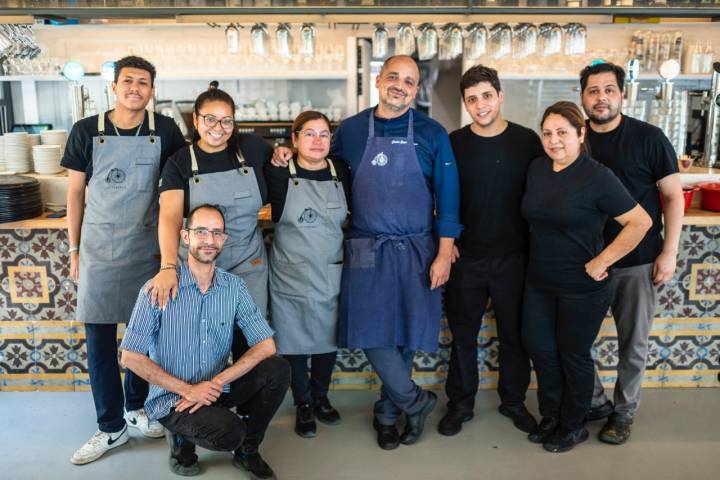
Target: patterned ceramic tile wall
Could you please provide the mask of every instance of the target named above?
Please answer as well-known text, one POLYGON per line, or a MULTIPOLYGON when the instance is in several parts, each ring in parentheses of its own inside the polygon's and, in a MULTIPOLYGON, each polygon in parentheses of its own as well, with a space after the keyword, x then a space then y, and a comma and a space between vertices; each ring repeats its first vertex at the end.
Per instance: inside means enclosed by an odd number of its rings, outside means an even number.
MULTIPOLYGON (((75 286, 69 279, 69 260, 66 232, 58 229, 0 230, 0 390, 85 390, 89 389, 83 326, 75 321, 75 286)), ((656 316, 651 338, 651 351, 644 385, 654 387, 718 386, 717 375, 720 365, 720 227, 685 226, 682 233, 677 274, 669 284, 659 289, 656 316)), ((336 388, 351 389, 377 388, 380 382, 360 350, 342 350, 339 355, 333 382, 336 388)), ((415 359, 415 377, 420 384, 439 388, 445 380, 449 356, 450 333, 443 319, 438 351, 433 353, 419 353, 415 359)), ((489 309, 479 337, 478 365, 481 373, 481 388, 495 388, 497 379, 497 343, 493 311, 489 309)), ((617 360, 617 341, 612 319, 608 317, 594 346, 601 377, 610 386, 615 380, 614 366, 617 360)))

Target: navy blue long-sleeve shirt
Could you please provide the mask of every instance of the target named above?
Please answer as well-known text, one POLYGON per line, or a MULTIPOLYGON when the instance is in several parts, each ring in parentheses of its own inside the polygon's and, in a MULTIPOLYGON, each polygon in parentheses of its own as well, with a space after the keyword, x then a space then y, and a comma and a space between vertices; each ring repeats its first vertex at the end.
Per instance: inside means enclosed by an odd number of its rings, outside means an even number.
MULTIPOLYGON (((428 186, 434 194, 436 214, 434 228, 439 237, 459 238, 462 229, 459 218, 459 203, 460 199, 458 175, 455 159, 447 132, 444 127, 424 114, 413 109, 414 142, 419 163, 428 186)), ((334 132, 329 158, 344 160, 348 165, 353 178, 361 162, 365 149, 368 136, 370 114, 374 119, 375 135, 379 137, 392 136, 407 137, 409 112, 395 119, 383 119, 373 115, 375 110, 374 106, 342 121, 341 125, 334 132)))

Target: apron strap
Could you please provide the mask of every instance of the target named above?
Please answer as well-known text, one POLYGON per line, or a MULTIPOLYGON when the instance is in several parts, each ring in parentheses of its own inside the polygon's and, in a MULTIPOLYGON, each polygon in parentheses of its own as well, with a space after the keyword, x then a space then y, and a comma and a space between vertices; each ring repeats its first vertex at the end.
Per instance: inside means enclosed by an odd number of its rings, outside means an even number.
POLYGON ((293 181, 294 185, 298 187, 299 183, 297 179, 297 172, 294 161, 293 159, 290 159, 288 163, 289 173, 290 171, 290 176, 293 181))
POLYGON ((244 176, 249 174, 249 169, 248 169, 246 160, 240 148, 238 147, 235 154, 239 165, 239 172, 244 176))
POLYGON ((155 143, 155 114, 153 111, 147 110, 146 111, 148 115, 149 125, 149 139, 150 143, 155 143))
POLYGON ((413 119, 413 112, 411 108, 409 111, 408 125, 407 136, 409 142, 414 145, 413 138, 414 138, 413 119))
POLYGON ((369 119, 369 123, 368 138, 372 138, 376 135, 374 135, 375 130, 374 125, 374 119, 375 109, 374 109, 370 111, 369 119))
POLYGON ((190 144, 189 149, 191 160, 191 168, 193 179, 196 184, 200 183, 200 179, 198 175, 198 166, 195 153, 194 150, 194 145, 190 144))
POLYGON ((105 116, 106 112, 104 111, 98 115, 98 129, 99 141, 100 143, 104 143, 105 124, 105 116))
POLYGON ((328 163, 330 170, 331 175, 334 182, 335 187, 338 188, 338 184, 339 182, 335 168, 333 163, 331 159, 327 158, 326 160, 328 163))

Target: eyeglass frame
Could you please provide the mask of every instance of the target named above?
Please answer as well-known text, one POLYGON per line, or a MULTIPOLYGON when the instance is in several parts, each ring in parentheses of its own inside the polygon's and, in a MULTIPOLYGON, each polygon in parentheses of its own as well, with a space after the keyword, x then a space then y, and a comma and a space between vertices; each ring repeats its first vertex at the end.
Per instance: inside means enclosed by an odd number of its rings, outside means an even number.
POLYGON ((205 227, 198 227, 194 228, 184 228, 185 231, 192 232, 195 237, 201 240, 208 239, 211 233, 213 240, 218 240, 223 241, 227 240, 229 234, 223 230, 224 231, 216 230, 211 230, 205 227), (207 234, 200 234, 199 231, 205 231, 207 234))
POLYGON ((235 121, 233 117, 229 116, 223 117, 222 119, 218 119, 215 115, 211 114, 199 114, 199 113, 195 115, 198 117, 202 117, 204 125, 209 128, 213 128, 219 123, 223 130, 232 130, 235 126, 235 121), (221 123, 228 118, 233 124, 227 127, 221 123), (208 118, 209 117, 216 121, 210 126, 208 118))
POLYGON ((324 141, 330 141, 333 135, 331 131, 325 130, 320 132, 316 132, 315 130, 308 128, 309 129, 296 130, 295 133, 297 135, 301 135, 306 138, 311 138, 314 142, 315 138, 319 138, 324 141), (328 137, 324 138, 320 135, 327 132, 327 136, 328 137), (303 132, 312 132, 312 135, 307 135, 303 132))

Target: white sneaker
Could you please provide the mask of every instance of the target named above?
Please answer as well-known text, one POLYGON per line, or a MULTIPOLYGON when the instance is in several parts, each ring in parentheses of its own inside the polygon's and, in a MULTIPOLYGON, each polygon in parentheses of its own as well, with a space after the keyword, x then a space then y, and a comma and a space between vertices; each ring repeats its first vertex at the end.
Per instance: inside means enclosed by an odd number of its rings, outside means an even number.
POLYGON ((145 436, 151 438, 161 438, 165 436, 164 427, 159 422, 150 420, 143 409, 136 410, 125 412, 124 417, 129 427, 136 428, 145 436))
POLYGON ((74 453, 70 460, 74 465, 83 465, 95 461, 107 451, 120 446, 128 442, 129 438, 127 425, 121 431, 113 433, 109 433, 98 431, 81 447, 74 453))

